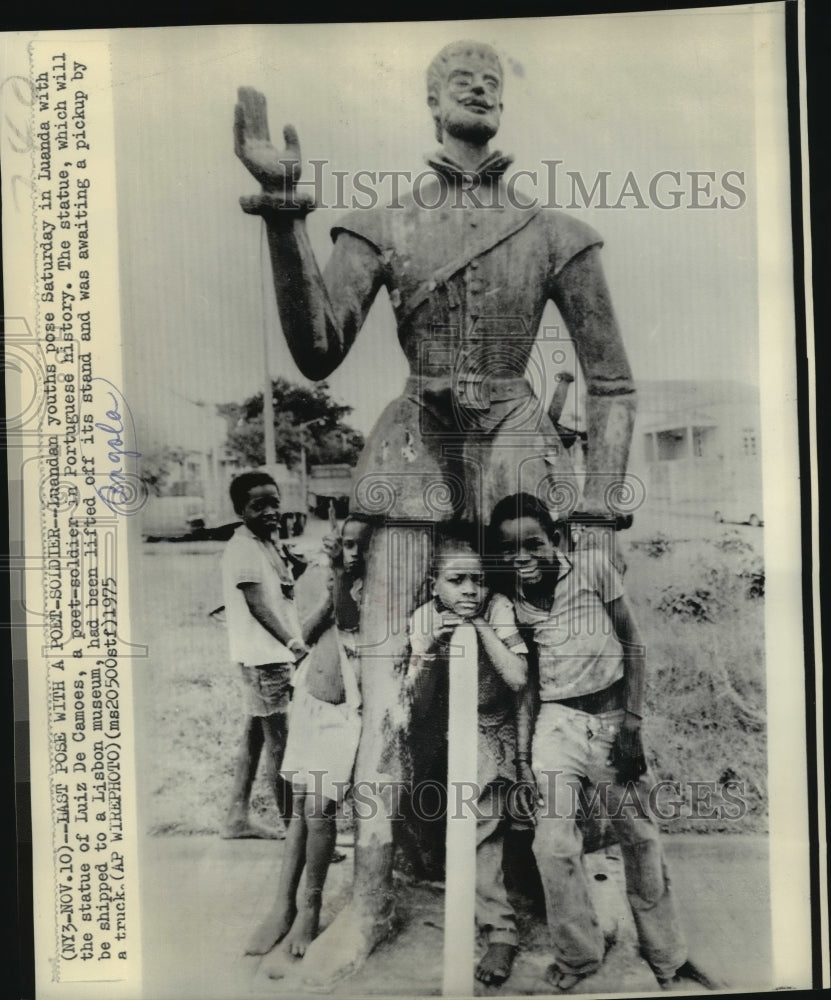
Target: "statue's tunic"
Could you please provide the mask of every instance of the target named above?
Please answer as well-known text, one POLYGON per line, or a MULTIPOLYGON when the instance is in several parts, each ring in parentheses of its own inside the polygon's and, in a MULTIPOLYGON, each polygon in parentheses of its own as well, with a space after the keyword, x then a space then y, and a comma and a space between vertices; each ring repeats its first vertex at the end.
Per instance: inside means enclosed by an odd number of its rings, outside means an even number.
POLYGON ((402 395, 387 406, 365 446, 354 479, 352 509, 404 520, 440 520, 457 514, 486 522, 495 503, 504 496, 525 490, 541 498, 557 516, 568 512, 576 503, 569 457, 525 374, 530 358, 545 379, 556 344, 544 341, 533 351, 544 307, 550 298, 559 306, 575 342, 588 387, 588 410, 597 396, 632 396, 632 376, 609 305, 608 321, 597 299, 597 281, 605 289, 596 250, 603 242, 592 228, 562 212, 513 205, 502 176, 510 160, 495 153, 472 176, 441 156, 428 161, 436 173, 393 206, 353 212, 332 229, 336 255, 356 240, 365 244, 355 256, 380 271, 371 280, 386 287, 396 316, 399 340, 412 372, 402 395))

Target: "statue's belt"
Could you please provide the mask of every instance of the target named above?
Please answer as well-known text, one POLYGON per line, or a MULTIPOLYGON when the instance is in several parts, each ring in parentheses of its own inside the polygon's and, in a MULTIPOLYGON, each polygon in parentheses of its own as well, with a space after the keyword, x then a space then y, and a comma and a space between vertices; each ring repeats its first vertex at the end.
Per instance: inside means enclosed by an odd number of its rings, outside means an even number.
POLYGON ((540 209, 538 205, 517 214, 509 215, 504 225, 500 228, 483 227, 480 237, 467 245, 464 252, 432 271, 430 277, 424 281, 401 303, 396 312, 398 323, 402 323, 418 308, 432 296, 437 287, 448 281, 453 275, 467 267, 470 263, 520 231, 536 217, 540 209))
POLYGON ((504 402, 533 396, 532 387, 523 376, 491 376, 471 370, 457 370, 450 376, 410 376, 405 383, 405 394, 419 401, 442 403, 452 400, 456 406, 471 410, 488 410, 493 403, 504 402))

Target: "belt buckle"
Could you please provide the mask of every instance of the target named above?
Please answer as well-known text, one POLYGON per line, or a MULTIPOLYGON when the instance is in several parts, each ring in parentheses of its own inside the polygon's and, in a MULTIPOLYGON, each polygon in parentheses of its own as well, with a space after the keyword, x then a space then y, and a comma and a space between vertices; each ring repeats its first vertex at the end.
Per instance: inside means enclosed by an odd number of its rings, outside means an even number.
POLYGON ((485 375, 471 371, 459 371, 454 381, 454 394, 458 405, 466 409, 483 411, 490 409, 491 403, 490 385, 485 375))

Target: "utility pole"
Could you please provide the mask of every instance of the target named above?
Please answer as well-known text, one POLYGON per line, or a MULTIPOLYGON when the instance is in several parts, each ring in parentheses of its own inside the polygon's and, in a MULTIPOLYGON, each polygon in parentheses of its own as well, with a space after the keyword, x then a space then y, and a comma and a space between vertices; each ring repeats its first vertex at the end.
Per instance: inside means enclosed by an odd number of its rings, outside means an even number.
POLYGON ((304 507, 304 513, 308 505, 308 485, 307 481, 308 477, 306 460, 305 437, 305 425, 301 425, 300 434, 300 452, 301 482, 302 500, 304 507))
POLYGON ((269 361, 268 336, 263 337, 265 373, 265 380, 263 400, 264 446, 264 464, 268 465, 276 461, 276 442, 274 422, 274 410, 269 361))
POLYGON ((326 417, 318 417, 304 422, 298 425, 300 440, 301 487, 304 506, 307 505, 308 487, 308 479, 305 442, 305 434, 308 427, 317 423, 325 422, 326 417))
POLYGON ((261 227, 260 263, 261 267, 262 312, 264 367, 265 380, 263 400, 264 446, 264 464, 268 465, 276 461, 276 441, 274 425, 274 411, 270 370, 268 321, 266 314, 269 299, 266 289, 266 270, 263 263, 263 259, 265 251, 266 232, 264 222, 261 227))

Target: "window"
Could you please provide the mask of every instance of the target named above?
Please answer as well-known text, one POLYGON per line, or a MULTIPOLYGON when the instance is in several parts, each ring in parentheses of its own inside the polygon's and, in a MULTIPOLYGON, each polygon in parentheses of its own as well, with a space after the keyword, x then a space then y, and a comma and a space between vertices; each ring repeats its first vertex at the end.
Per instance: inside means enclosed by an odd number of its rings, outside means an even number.
POLYGON ((754 428, 743 428, 743 454, 746 456, 756 456, 757 452, 757 447, 756 432, 754 428))
POLYGON ((712 426, 697 426, 692 429, 692 436, 693 456, 697 459, 711 459, 715 457, 716 438, 717 432, 716 428, 712 426))

